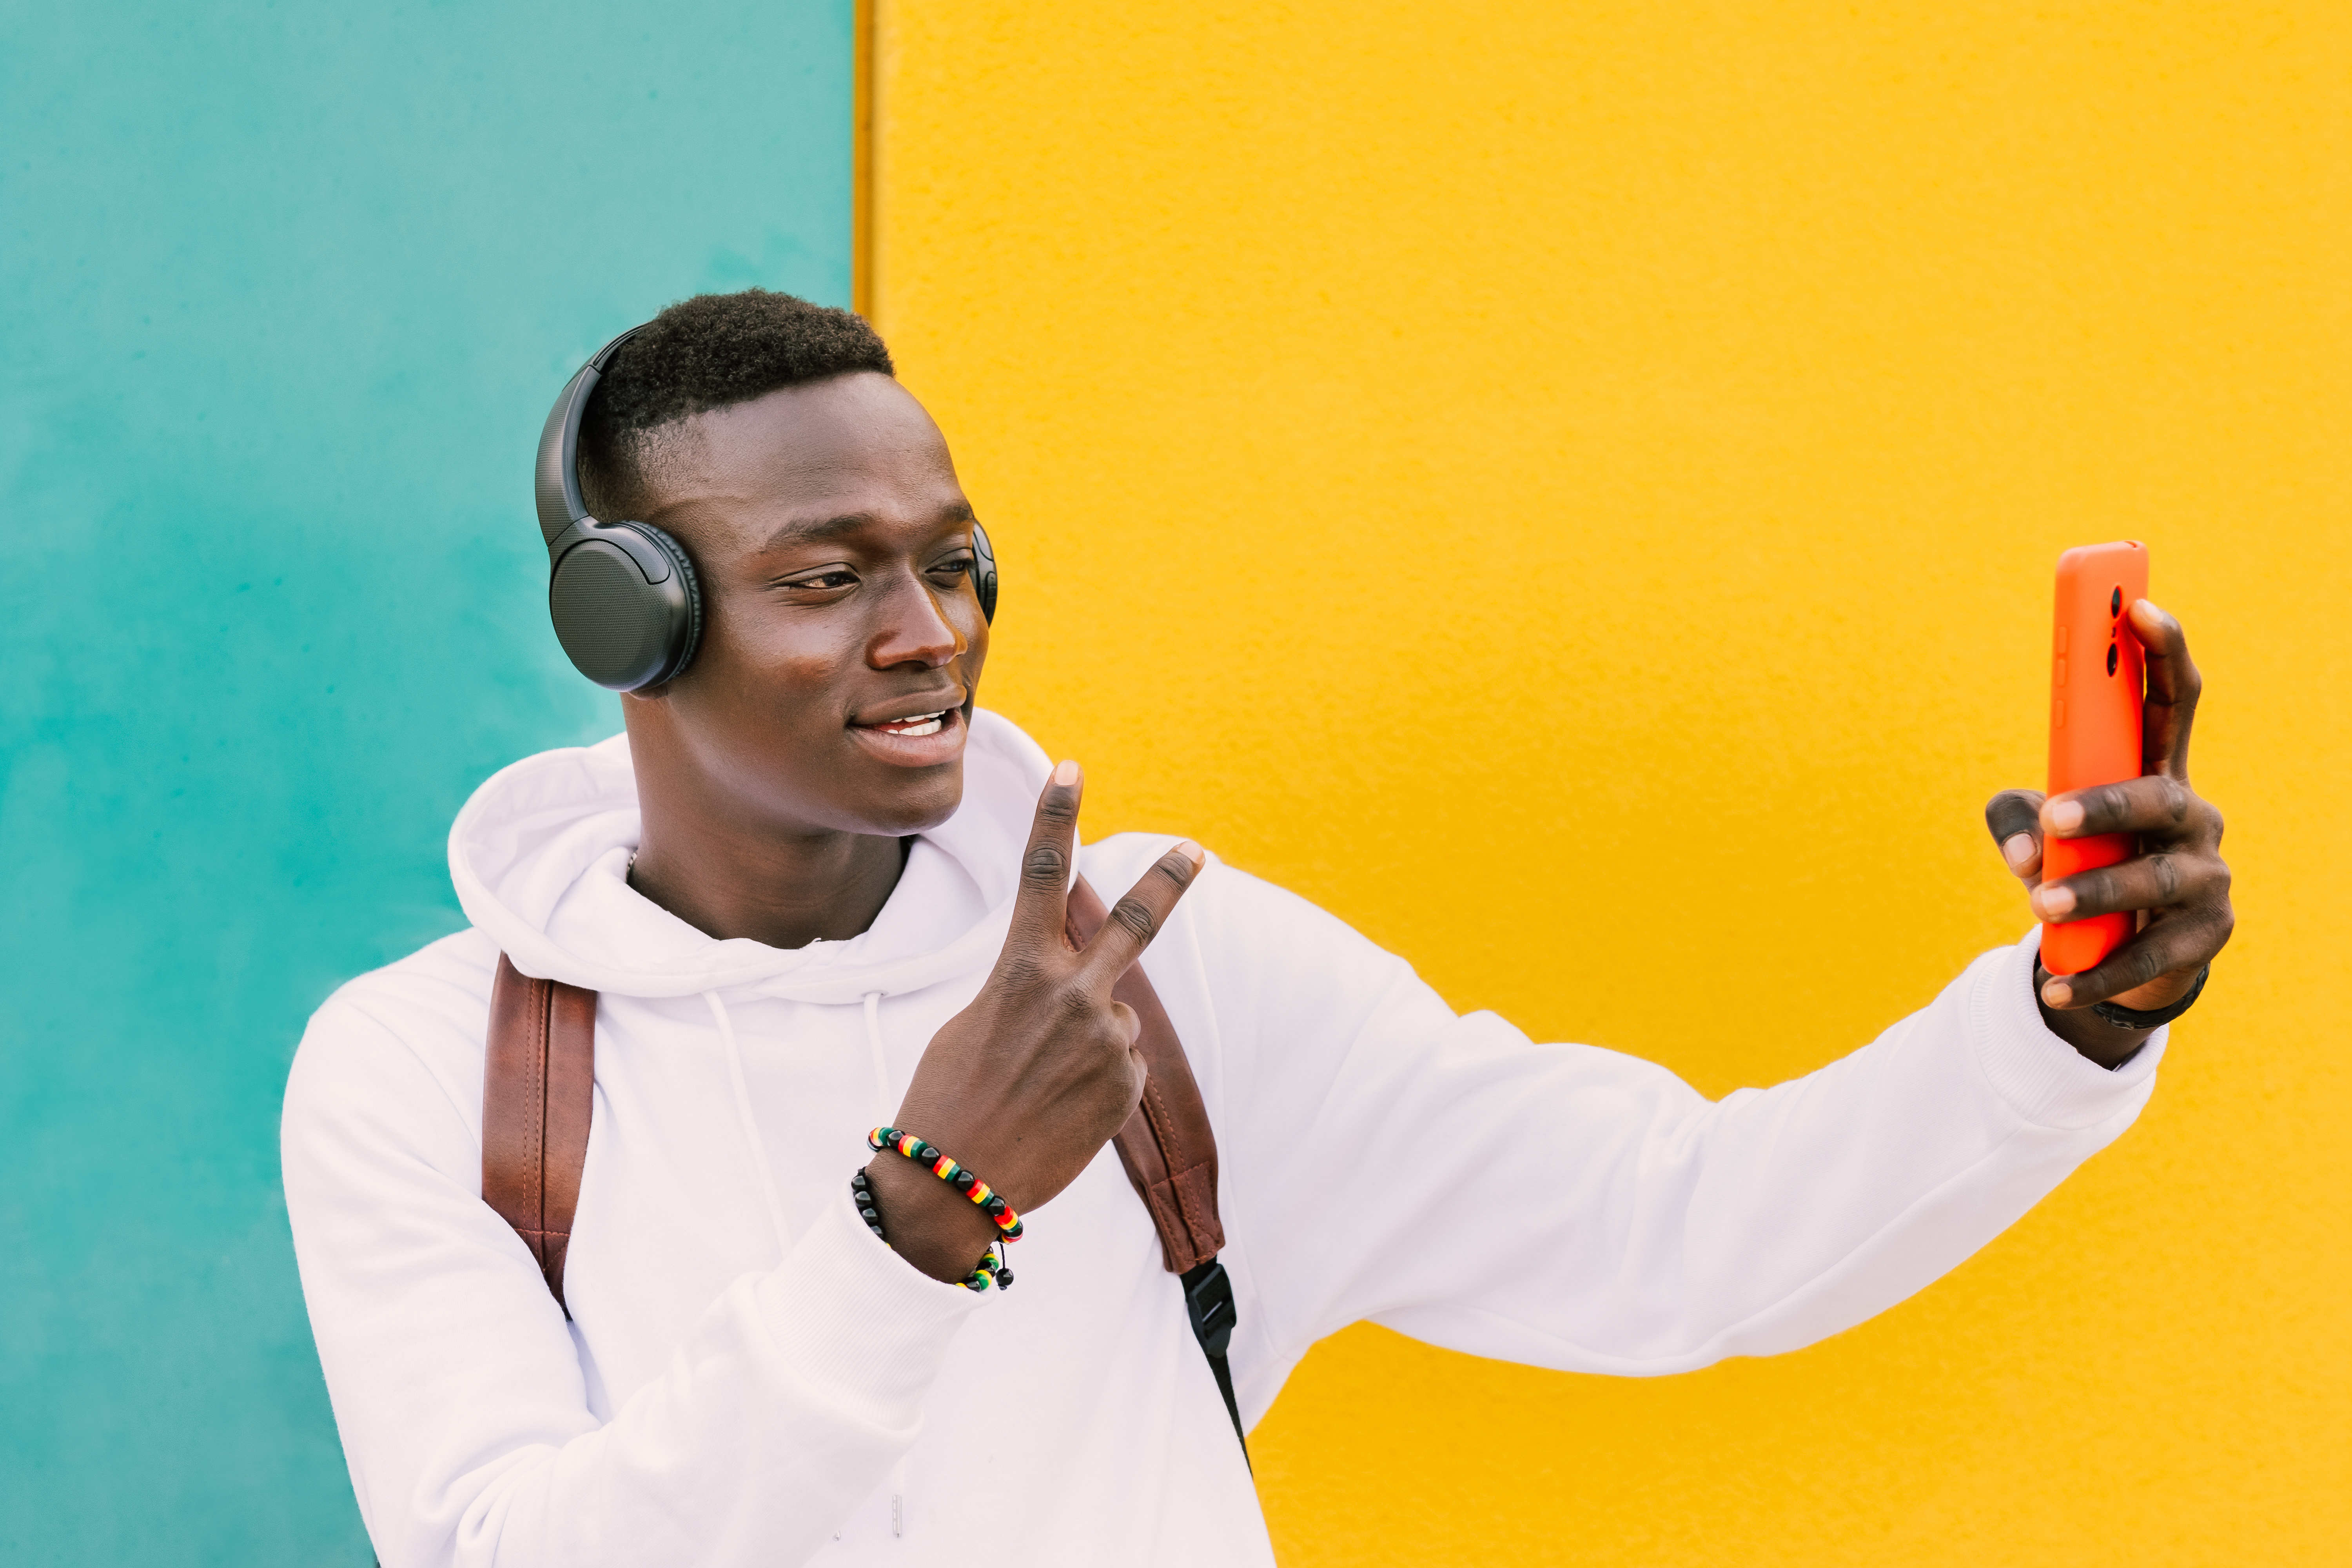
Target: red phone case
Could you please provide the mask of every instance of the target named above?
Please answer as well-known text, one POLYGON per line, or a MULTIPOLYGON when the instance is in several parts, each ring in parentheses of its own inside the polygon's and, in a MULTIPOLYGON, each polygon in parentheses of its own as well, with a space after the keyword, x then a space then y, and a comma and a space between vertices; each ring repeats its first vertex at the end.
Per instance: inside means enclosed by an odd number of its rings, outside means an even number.
MULTIPOLYGON (((2129 541, 2068 549, 2057 565, 2048 783, 2051 795, 2138 776, 2142 771, 2143 653, 2125 616, 2130 605, 2147 592, 2148 552, 2140 542, 2129 541)), ((2136 932, 2136 916, 2122 912, 2042 927, 2042 963, 2053 974, 2074 974, 2094 967, 2136 932)), ((2073 839, 2045 839, 2042 876, 2047 880, 2123 861, 2135 852, 2132 835, 2119 834, 2073 839)))

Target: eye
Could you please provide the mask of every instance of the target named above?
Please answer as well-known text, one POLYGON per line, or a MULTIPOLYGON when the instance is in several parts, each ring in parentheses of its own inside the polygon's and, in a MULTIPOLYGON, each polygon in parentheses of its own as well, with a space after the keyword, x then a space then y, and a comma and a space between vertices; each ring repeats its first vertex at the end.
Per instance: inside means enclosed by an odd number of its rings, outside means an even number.
POLYGON ((965 556, 943 562, 930 568, 932 574, 950 579, 969 574, 976 563, 971 557, 965 556))
POLYGON ((843 568, 836 568, 785 581, 779 585, 790 589, 834 591, 856 585, 857 579, 854 573, 843 568))

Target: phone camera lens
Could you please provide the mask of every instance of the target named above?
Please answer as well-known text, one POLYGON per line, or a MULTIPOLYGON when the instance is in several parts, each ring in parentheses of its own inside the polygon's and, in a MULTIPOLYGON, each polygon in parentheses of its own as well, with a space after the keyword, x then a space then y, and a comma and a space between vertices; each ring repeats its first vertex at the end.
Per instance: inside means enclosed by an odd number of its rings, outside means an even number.
POLYGON ((2110 614, 2112 617, 2120 615, 2121 605, 2120 587, 2116 587, 2111 593, 2110 614))
POLYGON ((2111 677, 2116 673, 2119 662, 2117 647, 2111 645, 2107 651, 2106 672, 2111 677))

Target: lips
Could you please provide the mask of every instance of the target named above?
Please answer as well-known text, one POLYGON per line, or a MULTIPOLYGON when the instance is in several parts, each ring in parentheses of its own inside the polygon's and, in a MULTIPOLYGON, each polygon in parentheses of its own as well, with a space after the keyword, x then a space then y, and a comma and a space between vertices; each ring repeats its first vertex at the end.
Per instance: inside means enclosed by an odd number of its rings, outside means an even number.
POLYGON ((941 730, 948 710, 941 710, 908 716, 867 726, 877 732, 908 738, 915 738, 935 734, 941 730))
POLYGON ((919 768, 950 763, 961 755, 967 734, 961 707, 964 694, 953 689, 899 700, 887 707, 877 706, 868 715, 851 720, 848 731, 869 755, 893 765, 919 768))
POLYGON ((877 702, 849 720, 851 728, 870 733, 915 738, 936 734, 957 715, 966 699, 966 692, 953 687, 919 695, 909 695, 893 700, 887 705, 877 702))

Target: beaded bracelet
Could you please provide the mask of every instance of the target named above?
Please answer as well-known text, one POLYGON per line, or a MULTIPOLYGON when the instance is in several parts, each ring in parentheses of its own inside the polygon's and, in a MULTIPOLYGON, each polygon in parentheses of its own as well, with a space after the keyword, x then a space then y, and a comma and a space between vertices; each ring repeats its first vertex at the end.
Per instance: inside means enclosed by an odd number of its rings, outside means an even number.
MULTIPOLYGON (((974 1291, 985 1291, 992 1283, 1001 1289, 1009 1289, 1014 1279, 1012 1271, 1004 1264, 992 1243, 971 1273, 957 1284, 974 1291)), ((878 1240, 889 1245, 880 1219, 876 1195, 862 1168, 852 1176, 853 1200, 862 1218, 878 1240)))
POLYGON ((877 1152, 888 1149, 930 1169, 933 1174, 965 1195, 993 1221, 1005 1241, 1018 1240, 1023 1235, 1023 1223, 1007 1203, 975 1174, 916 1135, 883 1126, 870 1131, 866 1143, 877 1152))

